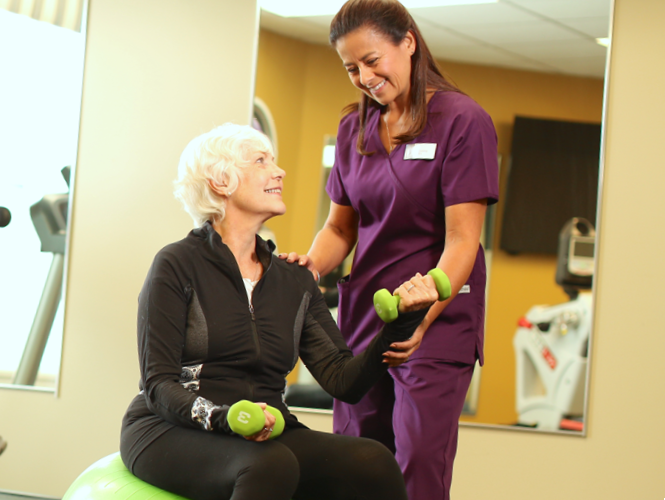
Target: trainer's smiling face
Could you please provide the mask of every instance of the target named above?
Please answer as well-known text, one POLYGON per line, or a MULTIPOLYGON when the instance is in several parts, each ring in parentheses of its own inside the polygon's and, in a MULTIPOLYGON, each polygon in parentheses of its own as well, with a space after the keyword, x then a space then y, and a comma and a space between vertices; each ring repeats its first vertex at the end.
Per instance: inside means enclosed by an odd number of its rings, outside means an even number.
POLYGON ((353 84, 370 97, 382 105, 388 105, 396 101, 407 102, 411 89, 410 81, 411 75, 411 57, 414 53, 416 41, 412 33, 408 32, 404 39, 397 45, 384 35, 370 27, 362 27, 339 39, 336 44, 336 49, 353 84))

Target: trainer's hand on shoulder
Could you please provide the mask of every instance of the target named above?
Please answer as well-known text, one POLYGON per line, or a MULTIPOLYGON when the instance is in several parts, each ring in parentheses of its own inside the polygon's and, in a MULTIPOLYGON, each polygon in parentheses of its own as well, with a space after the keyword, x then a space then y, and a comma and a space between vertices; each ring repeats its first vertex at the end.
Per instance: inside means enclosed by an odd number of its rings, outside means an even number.
POLYGON ((282 253, 278 254, 278 258, 285 260, 289 263, 297 262, 299 266, 305 267, 313 273, 314 279, 318 282, 320 279, 320 274, 316 269, 313 262, 307 254, 301 256, 295 252, 289 253, 282 253))
POLYGON ((393 293, 398 294, 400 298, 399 309, 400 313, 410 312, 430 307, 439 297, 433 278, 429 275, 423 276, 418 272, 413 278, 399 286, 393 293))
POLYGON ((267 441, 270 437, 275 425, 276 420, 275 416, 266 409, 266 403, 256 403, 264 410, 265 420, 265 424, 263 429, 257 433, 253 435, 249 436, 245 436, 245 439, 249 441, 260 442, 267 441))

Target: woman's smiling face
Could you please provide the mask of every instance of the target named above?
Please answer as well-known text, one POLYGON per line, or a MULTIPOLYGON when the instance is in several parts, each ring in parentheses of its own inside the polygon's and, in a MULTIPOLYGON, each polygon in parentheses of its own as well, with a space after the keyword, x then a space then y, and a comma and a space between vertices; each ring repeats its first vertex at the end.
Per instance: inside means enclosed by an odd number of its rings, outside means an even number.
POLYGON ((338 40, 336 44, 336 49, 346 69, 353 84, 374 100, 383 105, 387 105, 397 101, 407 102, 411 88, 410 82, 411 72, 411 57, 415 49, 415 38, 410 31, 397 46, 387 37, 369 26, 365 26, 351 32, 338 40))
POLYGON ((285 213, 286 208, 282 199, 283 179, 286 174, 282 169, 275 164, 273 155, 266 151, 256 151, 251 154, 247 165, 239 169, 240 181, 235 191, 228 197, 227 206, 227 213, 234 210, 247 213, 252 213, 268 218, 285 213))

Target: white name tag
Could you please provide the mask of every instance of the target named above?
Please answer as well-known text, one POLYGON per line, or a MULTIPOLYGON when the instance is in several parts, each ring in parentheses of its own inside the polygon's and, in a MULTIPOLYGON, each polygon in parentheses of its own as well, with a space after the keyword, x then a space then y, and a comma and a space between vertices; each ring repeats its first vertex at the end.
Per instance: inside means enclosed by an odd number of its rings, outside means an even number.
POLYGON ((404 160, 421 159, 430 160, 435 158, 436 146, 438 145, 435 143, 420 143, 416 144, 407 144, 405 149, 404 160))
POLYGON ((470 293, 470 285, 468 284, 464 284, 466 285, 463 285, 458 293, 461 294, 465 294, 470 293))

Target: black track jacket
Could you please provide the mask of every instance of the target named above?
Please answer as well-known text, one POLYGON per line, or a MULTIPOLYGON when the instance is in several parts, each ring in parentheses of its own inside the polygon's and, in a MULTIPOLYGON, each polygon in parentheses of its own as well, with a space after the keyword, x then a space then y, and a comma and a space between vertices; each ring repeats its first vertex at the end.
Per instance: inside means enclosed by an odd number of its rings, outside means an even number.
POLYGON ((289 264, 273 255, 274 244, 257 237, 256 250, 265 273, 256 285, 250 305, 238 265, 232 253, 209 222, 182 240, 164 247, 155 258, 139 297, 138 322, 138 345, 141 377, 140 392, 130 405, 123 421, 122 437, 125 463, 130 465, 148 444, 175 425, 211 431, 231 433, 226 420, 228 407, 241 399, 266 403, 279 409, 284 415, 287 427, 302 426, 284 404, 285 377, 295 366, 299 356, 322 387, 335 398, 351 403, 357 402, 386 371, 387 365, 382 362, 382 353, 388 350, 391 343, 408 339, 425 316, 426 310, 403 314, 395 322, 385 325, 366 351, 354 357, 344 341, 310 272, 294 263, 289 264))

